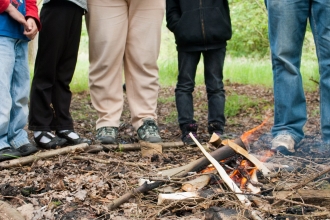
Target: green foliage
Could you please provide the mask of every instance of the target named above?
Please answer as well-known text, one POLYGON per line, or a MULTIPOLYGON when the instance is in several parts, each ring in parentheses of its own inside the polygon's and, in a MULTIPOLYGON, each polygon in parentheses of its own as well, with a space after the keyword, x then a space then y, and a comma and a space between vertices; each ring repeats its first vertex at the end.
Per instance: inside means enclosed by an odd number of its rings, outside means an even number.
POLYGON ((172 103, 175 102, 175 97, 173 96, 171 96, 166 98, 160 97, 158 98, 158 102, 164 104, 168 103, 172 103))
POLYGON ((248 1, 234 0, 229 0, 231 15, 232 26, 233 34, 232 39, 228 43, 227 50, 230 55, 234 57, 239 57, 243 56, 248 57, 262 57, 266 56, 269 52, 268 32, 267 17, 267 12, 263 0, 252 0, 248 1))
POLYGON ((165 121, 167 123, 173 123, 177 122, 177 120, 178 116, 177 111, 173 111, 171 112, 166 116, 165 121))
POLYGON ((233 95, 226 96, 225 113, 226 118, 227 117, 231 117, 237 115, 240 111, 241 109, 245 109, 253 107, 258 106, 259 102, 263 101, 261 100, 258 101, 250 99, 249 97, 244 95, 232 94, 233 95))

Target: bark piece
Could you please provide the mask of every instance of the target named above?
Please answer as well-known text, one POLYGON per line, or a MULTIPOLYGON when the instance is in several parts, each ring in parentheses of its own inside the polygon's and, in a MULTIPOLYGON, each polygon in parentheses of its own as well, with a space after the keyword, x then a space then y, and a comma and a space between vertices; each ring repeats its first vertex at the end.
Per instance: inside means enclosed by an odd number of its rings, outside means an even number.
POLYGON ((201 189, 208 184, 211 178, 211 176, 209 175, 201 175, 194 179, 186 182, 182 184, 182 185, 181 189, 187 192, 192 192, 197 191, 201 189))
POLYGON ((142 157, 149 157, 156 154, 162 154, 162 146, 161 144, 151 143, 143 141, 140 141, 141 151, 142 157))
POLYGON ((3 201, 0 201, 0 220, 25 220, 21 213, 17 211, 17 210, 12 207, 7 203, 3 201))

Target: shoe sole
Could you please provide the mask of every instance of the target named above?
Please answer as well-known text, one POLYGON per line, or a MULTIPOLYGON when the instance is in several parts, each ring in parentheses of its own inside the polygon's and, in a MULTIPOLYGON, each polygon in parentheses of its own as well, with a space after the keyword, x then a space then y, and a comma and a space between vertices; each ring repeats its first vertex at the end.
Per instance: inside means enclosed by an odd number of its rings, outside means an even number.
POLYGON ((295 154, 293 152, 289 151, 286 147, 282 146, 280 146, 275 149, 270 149, 275 152, 279 152, 284 155, 289 156, 295 154))

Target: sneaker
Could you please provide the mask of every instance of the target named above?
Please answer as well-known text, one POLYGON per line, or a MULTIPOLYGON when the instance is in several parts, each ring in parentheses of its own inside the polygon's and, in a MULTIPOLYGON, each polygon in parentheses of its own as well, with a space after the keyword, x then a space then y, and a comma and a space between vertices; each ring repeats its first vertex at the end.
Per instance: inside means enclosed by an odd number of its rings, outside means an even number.
POLYGON ((40 133, 38 136, 34 137, 34 139, 37 145, 42 148, 47 149, 54 149, 58 146, 62 147, 65 143, 66 145, 67 140, 54 135, 51 133, 47 131, 40 131, 40 133), (46 140, 50 140, 46 142, 45 142, 40 139, 46 140))
POLYGON ((57 131, 56 134, 58 137, 66 139, 69 144, 74 145, 80 144, 82 143, 86 143, 91 146, 92 142, 90 139, 82 138, 75 132, 72 130, 66 130, 64 131, 57 131))
POLYGON ((214 132, 215 133, 219 136, 221 136, 223 134, 224 126, 222 125, 218 122, 210 122, 212 123, 208 123, 208 131, 211 136, 214 132))
POLYGON ((97 130, 96 139, 100 141, 103 144, 116 144, 117 142, 118 128, 116 127, 102 127, 98 129, 97 130))
POLYGON ((5 147, 7 148, 0 149, 0 161, 3 161, 17 158, 21 156, 21 153, 15 149, 14 149, 10 147, 5 147))
POLYGON ((27 156, 34 153, 38 151, 39 150, 35 147, 37 146, 35 146, 30 143, 23 145, 18 148, 17 149, 18 152, 20 152, 21 156, 27 156))
POLYGON ((147 142, 154 143, 162 142, 162 140, 159 134, 158 127, 153 119, 148 118, 143 120, 144 121, 143 125, 139 127, 137 131, 138 137, 139 139, 147 142))
POLYGON ((290 135, 286 134, 281 134, 277 136, 272 140, 272 146, 271 150, 282 153, 282 154, 287 155, 292 155, 295 151, 294 147, 295 143, 293 138, 290 135))
POLYGON ((197 146, 197 145, 194 141, 189 134, 191 132, 196 139, 197 139, 197 133, 198 125, 194 123, 190 123, 192 124, 186 124, 182 126, 181 125, 182 136, 181 138, 183 143, 186 145, 193 146, 197 146))

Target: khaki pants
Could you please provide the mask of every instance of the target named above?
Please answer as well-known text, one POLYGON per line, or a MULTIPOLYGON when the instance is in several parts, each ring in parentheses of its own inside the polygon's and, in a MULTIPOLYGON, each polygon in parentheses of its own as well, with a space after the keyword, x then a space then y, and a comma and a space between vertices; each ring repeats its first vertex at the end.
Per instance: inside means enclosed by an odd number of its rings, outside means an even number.
POLYGON ((88 12, 86 18, 87 27, 89 36, 89 51, 90 69, 89 78, 91 99, 94 106, 98 113, 99 117, 96 123, 96 129, 106 126, 119 127, 123 106, 123 69, 124 73, 128 100, 133 126, 136 129, 143 124, 142 118, 150 118, 157 119, 156 110, 159 86, 158 81, 158 70, 157 61, 159 53, 161 36, 161 27, 164 15, 165 4, 165 0, 88 0, 88 12))

